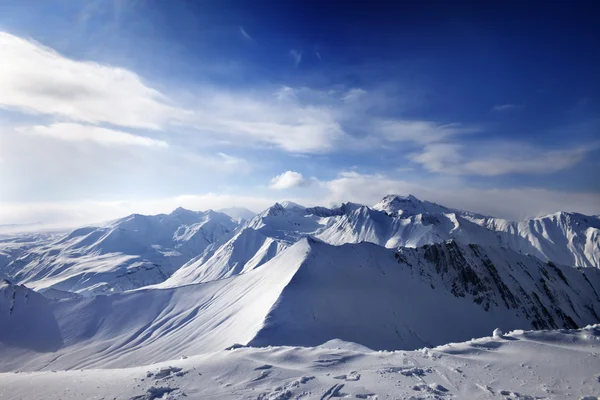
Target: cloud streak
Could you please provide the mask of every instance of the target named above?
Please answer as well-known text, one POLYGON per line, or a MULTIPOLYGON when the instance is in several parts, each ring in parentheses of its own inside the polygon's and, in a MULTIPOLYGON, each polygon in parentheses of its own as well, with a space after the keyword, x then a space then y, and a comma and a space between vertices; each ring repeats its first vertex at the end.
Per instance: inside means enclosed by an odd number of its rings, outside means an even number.
POLYGON ((524 107, 523 105, 513 104, 502 104, 500 105, 496 105, 492 107, 492 111, 497 112, 501 112, 518 111, 523 109, 524 107))
POLYGON ((555 172, 571 167, 580 162, 591 148, 576 148, 556 150, 549 150, 528 145, 510 142, 498 142, 475 145, 469 149, 460 144, 438 143, 427 144, 422 151, 413 153, 409 156, 412 160, 432 172, 444 174, 465 175, 496 176, 510 174, 547 174, 555 172))
POLYGON ((133 146, 156 147, 169 147, 167 142, 116 130, 92 126, 73 123, 58 123, 46 126, 40 125, 29 128, 24 128, 18 129, 21 133, 71 142, 91 142, 107 146, 133 146))
POLYGON ((301 63, 302 59, 302 52, 294 49, 292 49, 289 51, 289 55, 291 56, 293 60, 295 65, 297 66, 301 63))
POLYGON ((248 34, 244 27, 240 27, 240 32, 244 38, 252 42, 256 42, 255 41, 252 36, 248 34))

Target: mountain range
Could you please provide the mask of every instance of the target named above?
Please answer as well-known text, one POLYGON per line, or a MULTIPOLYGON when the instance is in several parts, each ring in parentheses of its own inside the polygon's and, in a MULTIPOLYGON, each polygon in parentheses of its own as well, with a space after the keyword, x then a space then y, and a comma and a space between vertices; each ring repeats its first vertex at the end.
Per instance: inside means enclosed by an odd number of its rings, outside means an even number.
POLYGON ((305 207, 289 202, 277 203, 248 219, 214 211, 196 212, 179 208, 171 213, 152 216, 132 215, 101 226, 80 228, 64 234, 23 234, 0 239, 0 316, 0 352, 6 356, 0 367, 4 371, 136 366, 241 346, 316 346, 334 339, 360 344, 374 350, 417 349, 484 336, 494 329, 574 329, 600 322, 600 218, 563 212, 522 221, 510 221, 449 208, 409 196, 387 196, 372 207, 347 202, 338 207, 305 207))

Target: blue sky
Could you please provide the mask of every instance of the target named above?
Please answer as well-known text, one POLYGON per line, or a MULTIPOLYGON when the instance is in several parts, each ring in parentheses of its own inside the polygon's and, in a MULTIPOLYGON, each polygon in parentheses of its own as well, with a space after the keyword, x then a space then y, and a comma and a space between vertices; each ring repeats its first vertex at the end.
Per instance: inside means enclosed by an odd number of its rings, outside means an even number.
POLYGON ((451 206, 514 219, 562 210, 600 214, 600 76, 600 34, 593 17, 597 14, 592 2, 569 3, 488 4, 460 2, 268 2, 107 0, 103 1, 44 1, 6 1, 0 7, 0 224, 40 221, 51 223, 86 223, 136 212, 164 212, 181 205, 196 209, 244 205, 257 211, 280 199, 291 199, 300 203, 329 205, 345 201, 372 203, 389 192, 409 194, 451 206))

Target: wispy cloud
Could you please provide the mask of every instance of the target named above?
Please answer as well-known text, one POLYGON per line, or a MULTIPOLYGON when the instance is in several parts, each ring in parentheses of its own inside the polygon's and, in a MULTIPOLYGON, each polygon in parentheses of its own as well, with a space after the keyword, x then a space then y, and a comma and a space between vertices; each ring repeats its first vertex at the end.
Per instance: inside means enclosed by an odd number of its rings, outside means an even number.
POLYGON ((515 104, 502 104, 500 105, 496 105, 492 107, 492 111, 496 112, 500 112, 517 111, 521 110, 525 107, 523 105, 515 104))
POLYGON ((293 59, 296 66, 300 64, 302 60, 302 52, 294 49, 289 50, 289 54, 292 58, 293 59))
POLYGON ((464 175, 498 176, 508 174, 548 174, 568 168, 580 162, 591 148, 575 148, 556 150, 550 150, 525 144, 505 141, 505 142, 485 143, 473 145, 469 148, 461 144, 455 143, 437 143, 427 144, 421 151, 410 154, 410 158, 432 172, 445 174, 464 175))
POLYGON ((269 188, 278 190, 294 188, 295 187, 306 186, 310 185, 311 181, 310 179, 307 179, 300 173, 288 170, 288 171, 274 177, 271 181, 269 188))
POLYGON ((252 42, 255 42, 254 38, 250 35, 247 32, 244 28, 240 26, 240 32, 244 38, 252 42))
POLYGON ((56 123, 51 125, 40 125, 29 128, 20 128, 19 131, 26 134, 40 136, 64 141, 77 142, 91 142, 107 146, 132 146, 169 147, 167 142, 116 130, 92 126, 73 123, 56 123))
POLYGON ((422 144, 442 141, 458 135, 478 132, 478 128, 464 126, 459 124, 439 124, 433 121, 419 120, 385 120, 377 123, 377 127, 385 139, 391 142, 404 142, 408 141, 422 144))
POLYGON ((337 204, 348 201, 371 205, 379 201, 384 195, 392 193, 403 194, 412 194, 423 200, 429 200, 450 207, 511 219, 520 219, 552 213, 558 210, 580 212, 589 215, 600 214, 600 193, 566 192, 530 187, 510 188, 477 188, 465 181, 458 180, 448 183, 449 180, 445 178, 436 183, 397 179, 383 174, 364 174, 354 171, 340 173, 338 177, 320 184, 328 191, 324 198, 319 201, 323 204, 337 204))
POLYGON ((19 110, 30 113, 54 115, 81 122, 94 123, 109 123, 115 125, 141 128, 158 129, 170 120, 181 118, 185 115, 184 111, 170 105, 166 97, 156 90, 144 84, 138 75, 126 69, 89 62, 77 61, 65 57, 38 43, 20 38, 7 33, 0 32, 0 53, 3 61, 0 65, 0 107, 19 110))
POLYGON ((359 88, 353 88, 349 90, 342 96, 342 100, 349 102, 357 101, 361 98, 367 95, 367 91, 363 89, 359 88))
POLYGON ((233 138, 238 145, 272 147, 295 153, 323 153, 331 151, 346 135, 339 122, 339 117, 336 110, 326 104, 320 107, 303 101, 292 88, 285 87, 270 93, 231 93, 220 91, 205 91, 198 95, 202 100, 194 108, 194 119, 189 122, 195 129, 207 135, 233 138))

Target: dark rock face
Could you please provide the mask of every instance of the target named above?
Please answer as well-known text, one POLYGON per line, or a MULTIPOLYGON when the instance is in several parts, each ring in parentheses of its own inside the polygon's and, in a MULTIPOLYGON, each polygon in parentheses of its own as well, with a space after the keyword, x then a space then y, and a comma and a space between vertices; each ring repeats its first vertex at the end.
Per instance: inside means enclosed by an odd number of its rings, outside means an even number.
POLYGON ((416 258, 420 276, 424 279, 429 280, 432 288, 443 285, 456 297, 470 297, 487 312, 492 308, 506 308, 526 317, 536 329, 574 329, 599 320, 600 302, 599 289, 591 282, 599 282, 598 278, 590 280, 585 274, 600 275, 598 270, 593 268, 584 268, 562 267, 550 262, 545 263, 534 257, 520 255, 513 257, 502 254, 493 257, 495 252, 508 252, 504 249, 494 250, 473 244, 466 246, 458 245, 455 240, 414 249, 402 249, 396 257, 399 263, 409 264, 414 268, 410 261, 416 258), (582 291, 579 287, 587 289, 582 291))

